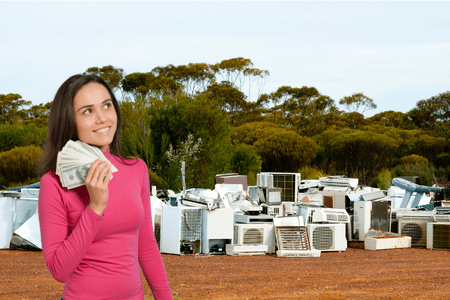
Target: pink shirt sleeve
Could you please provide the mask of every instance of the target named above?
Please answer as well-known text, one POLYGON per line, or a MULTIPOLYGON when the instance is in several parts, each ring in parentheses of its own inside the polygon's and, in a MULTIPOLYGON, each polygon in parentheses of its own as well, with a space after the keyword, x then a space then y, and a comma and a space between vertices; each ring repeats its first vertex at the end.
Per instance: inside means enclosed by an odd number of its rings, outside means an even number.
POLYGON ((38 207, 43 253, 46 263, 53 277, 60 282, 66 282, 77 267, 90 247, 100 225, 103 217, 98 215, 88 207, 83 211, 78 223, 71 233, 69 229, 64 200, 69 201, 71 199, 63 199, 58 178, 52 171, 42 176, 39 196, 38 207))
POLYGON ((150 198, 150 186, 147 166, 142 162, 142 190, 141 195, 145 213, 144 221, 139 230, 139 261, 147 281, 151 288, 154 295, 157 300, 173 299, 171 291, 169 286, 163 261, 153 232, 151 215, 150 198))

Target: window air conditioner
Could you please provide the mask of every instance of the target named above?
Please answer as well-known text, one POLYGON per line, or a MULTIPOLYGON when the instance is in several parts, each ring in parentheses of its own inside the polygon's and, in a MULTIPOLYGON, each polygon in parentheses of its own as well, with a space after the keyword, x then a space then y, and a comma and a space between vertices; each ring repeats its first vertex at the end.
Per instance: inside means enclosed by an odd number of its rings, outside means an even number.
POLYGON ((248 245, 263 244, 268 246, 267 253, 275 253, 275 235, 273 225, 272 223, 251 223, 247 224, 234 224, 234 237, 233 244, 240 245, 248 245))
POLYGON ((323 251, 345 251, 347 247, 346 230, 346 224, 308 224, 307 226, 309 239, 311 244, 311 249, 323 251))
POLYGON ((439 222, 433 223, 431 222, 427 224, 427 240, 426 247, 429 249, 450 249, 450 222, 439 222))

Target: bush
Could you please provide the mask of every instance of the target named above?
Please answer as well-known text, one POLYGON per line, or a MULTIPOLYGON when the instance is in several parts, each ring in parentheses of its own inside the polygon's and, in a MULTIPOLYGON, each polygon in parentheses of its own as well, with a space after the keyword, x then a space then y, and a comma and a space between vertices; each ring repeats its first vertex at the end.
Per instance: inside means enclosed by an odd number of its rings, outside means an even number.
POLYGON ((427 158, 417 155, 413 154, 401 158, 399 162, 401 165, 414 164, 428 164, 429 162, 427 158))
POLYGON ((392 171, 393 177, 406 176, 420 176, 420 181, 422 185, 430 186, 435 183, 433 175, 435 169, 428 164, 424 163, 417 163, 415 164, 409 164, 399 165, 395 167, 392 171))
POLYGON ((42 148, 32 145, 31 146, 21 147, 17 147, 11 150, 1 153, 0 154, 0 176, 2 181, 1 186, 10 186, 15 183, 18 185, 25 183, 40 180, 36 175, 37 169, 37 162, 42 153, 42 148))
POLYGON ((309 164, 315 158, 317 145, 311 138, 302 136, 290 131, 283 131, 272 135, 267 138, 259 140, 254 144, 257 152, 262 158, 262 171, 283 172, 296 172, 301 167, 309 164))
POLYGON ((41 146, 46 136, 46 128, 39 128, 34 125, 30 124, 25 126, 19 125, 0 125, 0 152, 8 151, 16 147, 20 147, 32 145, 41 146))
POLYGON ((442 153, 438 155, 437 156, 434 163, 435 167, 438 168, 443 167, 441 168, 446 168, 450 166, 450 154, 448 153, 442 153))
POLYGON ((159 189, 165 189, 167 188, 167 184, 162 178, 158 176, 158 174, 150 170, 149 169, 149 174, 150 186, 156 186, 158 190, 159 189))
POLYGON ((261 159, 251 145, 242 144, 235 147, 234 153, 231 159, 231 167, 232 171, 240 174, 241 175, 247 175, 250 173, 256 174, 260 172, 262 163, 261 159))
POLYGON ((322 170, 318 169, 309 166, 305 166, 301 168, 297 171, 301 174, 301 179, 320 179, 318 178, 323 177, 327 176, 322 170))
POLYGON ((371 186, 379 188, 383 190, 388 190, 391 185, 392 177, 392 173, 388 170, 386 170, 379 173, 378 174, 372 182, 371 186))

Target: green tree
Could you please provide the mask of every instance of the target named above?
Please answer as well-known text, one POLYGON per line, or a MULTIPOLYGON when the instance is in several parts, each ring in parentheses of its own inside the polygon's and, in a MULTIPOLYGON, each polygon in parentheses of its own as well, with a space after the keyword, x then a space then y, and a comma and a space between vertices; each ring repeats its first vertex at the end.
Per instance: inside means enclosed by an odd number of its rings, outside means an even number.
POLYGON ((262 160, 262 171, 283 172, 297 172, 299 168, 309 164, 314 158, 316 154, 316 144, 310 137, 303 137, 291 131, 284 131, 272 135, 264 139, 258 140, 254 145, 255 149, 262 160))
POLYGON ((236 145, 244 143, 248 145, 253 145, 257 140, 261 139, 266 138, 275 133, 281 132, 285 131, 277 126, 277 125, 270 122, 253 122, 247 123, 242 125, 238 127, 233 127, 233 134, 232 139, 234 144, 236 145))
POLYGON ((302 88, 295 88, 288 86, 281 86, 277 91, 270 94, 264 94, 259 97, 258 102, 261 105, 265 105, 272 104, 271 112, 273 115, 274 122, 278 122, 285 130, 292 126, 296 129, 297 133, 312 135, 317 132, 317 126, 324 126, 324 116, 329 113, 335 110, 334 100, 327 96, 320 94, 316 88, 303 86, 302 88))
POLYGON ((341 172, 350 177, 357 177, 365 184, 369 184, 378 172, 391 166, 396 162, 395 158, 400 146, 398 141, 385 135, 358 130, 341 130, 343 131, 334 132, 328 141, 328 144, 323 145, 326 150, 326 154, 328 161, 328 171, 332 166, 336 172, 341 172))
POLYGON ((404 128, 404 123, 406 114, 403 113, 390 110, 390 111, 381 112, 367 119, 368 123, 373 124, 381 124, 382 126, 400 128, 404 128))
POLYGON ((262 89, 265 84, 265 82, 270 74, 268 70, 262 70, 255 68, 253 68, 253 64, 250 59, 240 57, 224 60, 211 66, 211 70, 215 73, 216 76, 220 76, 223 80, 216 80, 219 81, 223 81, 230 82, 234 86, 236 86, 243 93, 244 86, 247 80, 249 90, 248 94, 248 98, 250 98, 250 91, 252 87, 255 82, 257 83, 258 97, 261 93, 262 89))
POLYGON ((188 65, 184 65, 176 66, 170 65, 163 67, 157 67, 152 70, 152 73, 156 76, 162 76, 170 78, 181 85, 183 90, 186 95, 192 97, 199 93, 204 92, 211 83, 214 82, 215 74, 210 65, 205 63, 189 63, 188 65))
POLYGON ((25 119, 27 114, 24 108, 28 106, 33 102, 22 99, 22 96, 18 94, 13 94, 11 93, 6 95, 4 94, 0 94, 0 125, 11 124, 18 124, 25 119))
POLYGON ((339 104, 344 106, 349 112, 360 112, 362 115, 365 111, 369 110, 378 108, 377 107, 377 106, 372 99, 366 96, 362 93, 355 93, 350 96, 346 96, 340 99, 339 104))
POLYGON ((104 79, 112 90, 114 92, 121 89, 122 80, 124 79, 124 73, 123 69, 119 68, 115 68, 114 66, 110 65, 101 68, 95 67, 88 68, 83 74, 86 75, 96 75, 104 79))
POLYGON ((154 150, 155 166, 158 166, 157 172, 162 178, 165 169, 168 163, 166 154, 171 144, 175 152, 188 138, 189 134, 193 135, 194 140, 201 139, 202 143, 202 148, 198 155, 199 159, 190 169, 186 169, 186 173, 190 172, 193 176, 192 182, 192 186, 210 188, 214 186, 215 174, 226 173, 230 171, 230 162, 233 147, 231 141, 231 131, 229 127, 226 115, 220 110, 213 107, 209 104, 207 97, 201 95, 193 99, 181 95, 177 95, 157 102, 151 108, 152 117, 151 122, 152 138, 154 150))
POLYGON ((242 175, 248 175, 249 173, 254 174, 261 172, 261 166, 262 162, 260 158, 252 146, 245 144, 240 144, 235 147, 232 159, 231 160, 231 170, 242 175))
POLYGON ((155 76, 153 73, 150 72, 146 73, 134 73, 126 75, 122 82, 122 87, 125 92, 130 92, 136 99, 139 95, 143 99, 148 97, 160 100, 166 97, 173 96, 181 91, 182 86, 173 79, 169 77, 161 75, 162 76, 155 76))
POLYGON ((45 104, 40 104, 31 106, 27 111, 26 109, 26 114, 25 118, 23 122, 25 125, 28 124, 33 124, 40 128, 43 128, 47 126, 48 121, 48 117, 52 103, 53 102, 49 102, 45 104))
POLYGON ((150 104, 147 99, 143 99, 139 97, 134 101, 127 99, 120 103, 122 117, 121 140, 123 153, 128 156, 138 157, 142 159, 146 162, 147 166, 151 166, 153 163, 153 145, 151 135, 151 129, 150 127, 152 115, 150 113, 150 104))
POLYGON ((222 82, 219 84, 215 83, 209 86, 205 92, 205 94, 214 102, 212 103, 217 103, 218 107, 225 111, 230 115, 231 123, 233 126, 236 115, 246 104, 246 95, 234 87, 228 82, 222 82))
POLYGON ((351 112, 349 113, 344 113, 342 116, 345 121, 346 121, 347 125, 346 127, 349 128, 354 129, 358 129, 363 126, 367 123, 364 116, 360 113, 356 112, 351 112))
POLYGON ((425 100, 421 100, 417 102, 416 107, 408 113, 409 118, 420 128, 432 130, 441 136, 447 138, 445 139, 450 139, 450 91, 442 93, 425 100))

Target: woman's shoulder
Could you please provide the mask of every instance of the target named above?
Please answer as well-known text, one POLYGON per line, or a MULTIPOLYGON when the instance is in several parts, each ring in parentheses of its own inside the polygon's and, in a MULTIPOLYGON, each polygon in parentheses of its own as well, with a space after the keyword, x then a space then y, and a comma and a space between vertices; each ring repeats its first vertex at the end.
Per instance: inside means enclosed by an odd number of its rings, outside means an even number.
POLYGON ((43 183, 41 182, 49 182, 57 180, 59 180, 59 176, 57 175, 55 170, 52 170, 47 172, 43 175, 42 176, 40 180, 41 184, 43 183))
POLYGON ((52 171, 49 171, 42 176, 40 180, 40 185, 41 189, 42 187, 55 186, 60 188, 60 180, 58 175, 57 175, 55 170, 50 170, 52 171))
MULTIPOLYGON (((122 158, 115 155, 111 155, 114 159, 114 161, 126 167, 134 168, 138 169, 142 169, 143 168, 147 169, 147 166, 145 162, 140 158, 130 157, 122 158)), ((115 163, 113 162, 112 162, 113 164, 115 163)))

